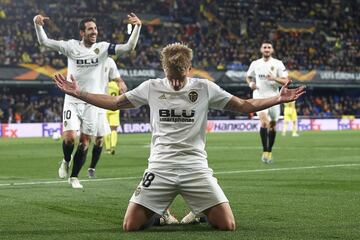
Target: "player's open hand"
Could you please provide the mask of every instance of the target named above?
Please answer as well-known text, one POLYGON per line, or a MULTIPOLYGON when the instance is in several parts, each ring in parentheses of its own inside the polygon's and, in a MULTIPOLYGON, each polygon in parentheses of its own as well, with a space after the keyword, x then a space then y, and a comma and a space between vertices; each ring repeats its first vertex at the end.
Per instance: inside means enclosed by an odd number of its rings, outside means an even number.
POLYGON ((129 23, 133 24, 134 25, 141 25, 142 23, 140 19, 133 13, 127 15, 129 23))
POLYGON ((292 82, 289 78, 289 81, 281 88, 279 97, 279 101, 282 103, 290 102, 295 100, 299 98, 301 95, 305 93, 305 86, 301 86, 297 88, 291 89, 288 88, 289 84, 292 82))
POLYGON ((34 22, 39 25, 42 26, 44 26, 44 22, 45 20, 49 20, 49 17, 45 17, 41 15, 36 15, 34 18, 34 22))
POLYGON ((71 82, 66 79, 62 74, 55 74, 54 78, 53 79, 56 84, 59 88, 61 90, 67 94, 74 96, 76 96, 75 97, 80 95, 80 91, 76 80, 71 74, 70 76, 71 82))

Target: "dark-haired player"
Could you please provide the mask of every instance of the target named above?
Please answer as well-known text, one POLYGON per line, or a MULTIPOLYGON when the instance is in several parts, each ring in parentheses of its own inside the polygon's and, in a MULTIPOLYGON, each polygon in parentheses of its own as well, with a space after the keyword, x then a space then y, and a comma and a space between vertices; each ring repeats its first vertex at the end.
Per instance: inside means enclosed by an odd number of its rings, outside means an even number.
MULTIPOLYGON (((125 44, 118 44, 106 42, 97 42, 98 31, 96 23, 93 18, 86 18, 80 21, 79 26, 79 31, 81 40, 72 39, 67 41, 59 41, 48 38, 43 28, 45 20, 50 18, 40 15, 34 16, 34 24, 38 40, 40 44, 66 55, 68 59, 68 76, 73 75, 77 80, 81 90, 93 93, 104 93, 104 87, 107 83, 107 76, 105 76, 105 64, 106 60, 109 55, 120 54, 125 53, 134 49, 138 41, 141 25, 141 21, 135 14, 131 13, 128 17, 129 23, 136 25, 127 43, 125 44)), ((78 175, 83 164, 86 158, 89 143, 91 139, 98 127, 98 116, 99 108, 66 94, 63 109, 63 148, 64 158, 58 171, 60 179, 67 177, 75 140, 78 129, 80 132, 79 144, 73 158, 73 165, 72 172, 69 178, 69 182, 73 188, 83 188, 78 179, 78 175)), ((101 154, 95 149, 92 154, 101 154)))
MULTIPOLYGON (((275 96, 279 94, 279 87, 286 84, 289 80, 288 77, 288 73, 283 63, 279 60, 271 57, 274 51, 272 44, 268 41, 264 41, 261 46, 260 50, 262 54, 262 58, 256 60, 251 63, 247 73, 246 80, 249 86, 253 91, 253 99, 261 99, 275 96)), ((271 163, 273 159, 272 154, 272 148, 274 144, 276 135, 276 124, 280 115, 280 105, 275 105, 271 107, 257 112, 261 123, 260 130, 260 135, 263 148, 263 153, 261 159, 264 163, 271 163)))

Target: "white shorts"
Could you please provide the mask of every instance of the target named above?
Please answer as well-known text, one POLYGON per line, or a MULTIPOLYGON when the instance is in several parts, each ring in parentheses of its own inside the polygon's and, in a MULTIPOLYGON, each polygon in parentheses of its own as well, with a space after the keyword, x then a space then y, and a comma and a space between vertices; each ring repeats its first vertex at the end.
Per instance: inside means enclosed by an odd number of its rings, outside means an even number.
POLYGON ((229 202, 218 183, 216 178, 213 175, 213 171, 210 168, 206 169, 168 169, 164 170, 146 169, 142 180, 129 201, 139 204, 149 209, 158 214, 163 215, 165 211, 171 204, 177 195, 180 194, 184 199, 191 211, 198 214, 209 208, 224 202, 229 202))
POLYGON ((95 136, 102 137, 107 135, 111 133, 111 131, 107 118, 106 112, 102 110, 100 110, 98 114, 97 129, 95 136))
POLYGON ((87 103, 64 102, 63 113, 63 131, 80 131, 80 132, 88 135, 95 136, 97 128, 98 114, 99 108, 87 103))
POLYGON ((269 121, 278 121, 278 120, 280 116, 280 105, 276 105, 274 106, 273 106, 269 108, 256 112, 257 116, 258 114, 263 112, 267 114, 269 119, 271 120, 269 121))

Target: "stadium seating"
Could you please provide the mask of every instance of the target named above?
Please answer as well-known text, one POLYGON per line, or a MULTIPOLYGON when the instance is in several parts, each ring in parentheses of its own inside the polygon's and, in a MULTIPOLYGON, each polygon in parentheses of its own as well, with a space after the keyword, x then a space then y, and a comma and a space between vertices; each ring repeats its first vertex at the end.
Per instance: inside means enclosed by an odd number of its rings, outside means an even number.
POLYGON ((83 17, 82 12, 97 18, 100 31, 99 38, 122 43, 126 38, 124 21, 127 12, 137 12, 145 22, 136 54, 122 55, 118 61, 119 67, 135 67, 160 68, 158 50, 169 42, 180 41, 185 42, 195 49, 194 66, 209 70, 237 69, 246 70, 251 60, 258 57, 259 44, 264 39, 271 39, 274 43, 277 57, 284 60, 290 69, 311 69, 359 72, 359 27, 356 1, 302 1, 298 0, 285 2, 280 0, 254 1, 247 0, 237 1, 204 0, 200 1, 183 0, 171 1, 87 1, 83 0, 62 2, 23 0, 19 1, 2 1, 2 8, 0 14, 0 64, 11 65, 33 62, 61 67, 66 66, 66 59, 54 52, 50 52, 38 47, 32 21, 33 16, 38 13, 43 13, 52 19, 45 27, 49 37, 56 39, 78 38, 77 22, 83 17))
MULTIPOLYGON (((13 123, 20 122, 24 123, 45 122, 61 122, 63 97, 55 96, 33 94, 21 93, 5 93, 0 91, 1 95, 0 102, 0 123, 13 123)), ((297 101, 297 107, 298 115, 309 118, 340 118, 345 115, 360 116, 360 97, 353 97, 345 95, 333 95, 329 93, 323 93, 323 96, 318 93, 304 95, 305 96, 297 101)), ((145 122, 149 122, 149 109, 146 105, 138 109, 125 110, 121 111, 121 121, 126 123, 145 122)), ((209 110, 208 119, 218 120, 239 119, 250 119, 252 115, 234 113, 215 110, 209 110)), ((248 96, 242 96, 246 98, 248 96)))
MULTIPOLYGON (((341 1, 329 1, 315 0, 311 1, 251 0, 198 0, 141 1, 125 0, 120 1, 108 0, 90 1, 84 0, 55 2, 48 0, 22 0, 16 1, 2 0, 0 11, 0 66, 16 66, 26 63, 35 63, 39 65, 49 65, 57 69, 66 68, 66 57, 38 46, 32 20, 34 15, 40 13, 50 17, 50 21, 46 23, 46 33, 53 39, 78 38, 77 22, 85 16, 93 16, 97 19, 99 28, 99 40, 106 40, 112 42, 126 42, 126 14, 133 11, 140 16, 144 23, 136 52, 121 56, 117 60, 118 68, 161 68, 159 60, 159 50, 166 44, 177 41, 188 43, 194 50, 194 59, 193 63, 196 68, 213 71, 234 70, 246 71, 251 61, 259 57, 259 45, 263 39, 269 39, 273 41, 276 52, 274 56, 282 60, 290 70, 326 70, 351 72, 355 73, 360 71, 359 38, 360 34, 357 0, 341 1)), ((24 91, 8 91, 0 90, 0 122, 32 122, 61 121, 62 97, 41 95, 24 91)), ((343 115, 353 115, 360 116, 360 100, 357 94, 348 95, 345 89, 335 93, 325 91, 313 94, 309 92, 305 97, 299 100, 297 104, 299 115, 311 117, 339 117, 343 115)), ((138 110, 122 111, 122 118, 126 121, 131 122, 149 118, 149 110, 145 107, 138 110)), ((252 116, 234 114, 211 110, 208 118, 217 119, 247 118, 252 116)), ((229 91, 239 96, 246 98, 250 98, 249 89, 242 88, 243 93, 237 94, 238 89, 229 91)))

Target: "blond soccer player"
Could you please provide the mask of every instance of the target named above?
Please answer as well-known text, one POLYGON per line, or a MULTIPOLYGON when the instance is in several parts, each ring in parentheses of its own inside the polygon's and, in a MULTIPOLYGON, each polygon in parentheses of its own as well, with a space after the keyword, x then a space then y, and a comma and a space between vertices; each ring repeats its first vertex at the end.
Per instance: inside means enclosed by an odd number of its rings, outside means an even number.
POLYGON ((150 105, 150 122, 152 129, 152 133, 150 155, 148 159, 148 166, 144 173, 143 177, 131 198, 123 222, 123 230, 128 231, 135 231, 143 229, 151 224, 154 214, 163 215, 177 195, 181 194, 191 211, 195 214, 204 213, 212 226, 220 230, 234 231, 236 227, 234 217, 229 202, 208 165, 207 156, 205 149, 205 138, 207 122, 207 113, 209 108, 220 109, 246 113, 260 111, 275 105, 295 100, 304 93, 304 88, 288 89, 289 82, 285 84, 277 95, 263 99, 241 99, 225 91, 209 80, 189 77, 193 53, 191 48, 179 43, 166 46, 161 52, 161 63, 166 76, 161 79, 151 79, 144 82, 134 89, 119 96, 112 96, 101 94, 94 94, 79 90, 76 80, 72 77, 72 82, 67 81, 65 77, 59 74, 54 79, 58 87, 66 93, 102 108, 113 110, 139 107, 143 105, 150 105))

